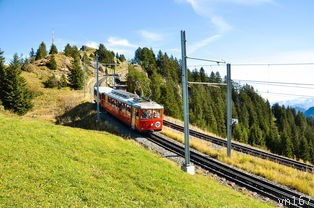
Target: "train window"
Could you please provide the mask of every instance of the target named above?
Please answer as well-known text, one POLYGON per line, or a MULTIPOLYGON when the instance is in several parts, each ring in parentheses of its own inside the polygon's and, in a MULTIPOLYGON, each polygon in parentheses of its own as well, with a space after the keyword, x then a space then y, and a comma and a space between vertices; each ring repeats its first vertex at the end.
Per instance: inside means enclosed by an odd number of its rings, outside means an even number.
POLYGON ((127 116, 130 117, 131 117, 131 109, 129 105, 127 105, 126 108, 127 116))
POLYGON ((147 119, 152 118, 152 110, 148 110, 144 109, 143 108, 141 118, 143 119, 147 119))
POLYGON ((161 110, 159 109, 154 109, 153 112, 152 117, 155 118, 160 118, 161 112, 161 110))
POLYGON ((118 107, 121 112, 123 108, 123 104, 120 102, 118 102, 118 107))
POLYGON ((141 118, 144 119, 156 118, 160 118, 161 116, 161 109, 152 109, 146 110, 148 109, 143 109, 142 112, 141 118))
POLYGON ((139 112, 138 109, 135 109, 135 114, 137 120, 139 116, 139 112))

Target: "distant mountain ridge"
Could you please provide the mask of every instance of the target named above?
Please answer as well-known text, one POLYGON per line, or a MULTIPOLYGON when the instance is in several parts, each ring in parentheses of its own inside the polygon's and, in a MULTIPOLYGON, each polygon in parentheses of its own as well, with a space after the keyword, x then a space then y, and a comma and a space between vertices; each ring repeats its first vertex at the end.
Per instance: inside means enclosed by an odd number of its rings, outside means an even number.
POLYGON ((312 107, 310 108, 304 112, 304 115, 307 117, 314 117, 314 107, 312 107))
POLYGON ((293 107, 295 109, 299 112, 303 112, 303 114, 306 110, 307 109, 297 106, 293 107))
POLYGON ((310 98, 306 99, 304 98, 301 98, 297 99, 291 100, 279 102, 280 105, 288 106, 297 110, 298 111, 303 112, 306 117, 310 117, 313 116, 314 118, 314 98, 310 98))
POLYGON ((314 106, 314 98, 299 98, 297 99, 289 100, 278 102, 281 106, 282 105, 289 106, 297 109, 298 108, 308 109, 314 106))

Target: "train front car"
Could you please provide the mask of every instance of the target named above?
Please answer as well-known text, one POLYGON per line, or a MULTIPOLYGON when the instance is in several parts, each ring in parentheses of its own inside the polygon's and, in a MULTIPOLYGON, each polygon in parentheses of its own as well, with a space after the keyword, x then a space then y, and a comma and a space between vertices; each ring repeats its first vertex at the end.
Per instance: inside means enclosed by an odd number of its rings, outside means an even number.
POLYGON ((135 99, 134 102, 133 106, 135 109, 135 129, 141 132, 148 132, 161 131, 163 126, 163 116, 164 110, 163 106, 158 104, 155 102, 139 98, 140 99, 135 99))
MULTIPOLYGON (((99 87, 100 102, 100 106, 104 109, 109 113, 131 127, 131 128, 140 132, 146 132, 161 131, 163 126, 163 116, 164 110, 163 106, 156 103, 147 99, 142 98, 135 94, 120 90, 116 90, 109 87, 99 87)), ((97 100, 96 96, 94 100, 97 100)))

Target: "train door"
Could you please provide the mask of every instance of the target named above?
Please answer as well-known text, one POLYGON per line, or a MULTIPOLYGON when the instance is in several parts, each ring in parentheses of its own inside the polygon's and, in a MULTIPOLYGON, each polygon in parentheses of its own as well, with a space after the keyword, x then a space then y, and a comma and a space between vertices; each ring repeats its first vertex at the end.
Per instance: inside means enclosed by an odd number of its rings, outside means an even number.
POLYGON ((132 107, 131 110, 131 128, 134 129, 135 129, 135 120, 136 108, 132 107))

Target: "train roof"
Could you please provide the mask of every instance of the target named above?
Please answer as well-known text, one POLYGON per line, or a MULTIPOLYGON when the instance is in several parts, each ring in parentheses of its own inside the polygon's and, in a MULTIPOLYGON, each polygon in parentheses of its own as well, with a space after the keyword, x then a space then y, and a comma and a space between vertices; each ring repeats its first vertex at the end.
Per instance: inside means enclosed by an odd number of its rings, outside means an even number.
MULTIPOLYGON (((108 87, 99 87, 99 93, 101 94, 105 94, 119 101, 138 108, 145 109, 163 109, 163 106, 153 101, 146 99, 142 98, 135 94, 121 90, 116 90, 112 88, 108 87)), ((96 86, 95 89, 96 91, 96 86)))

